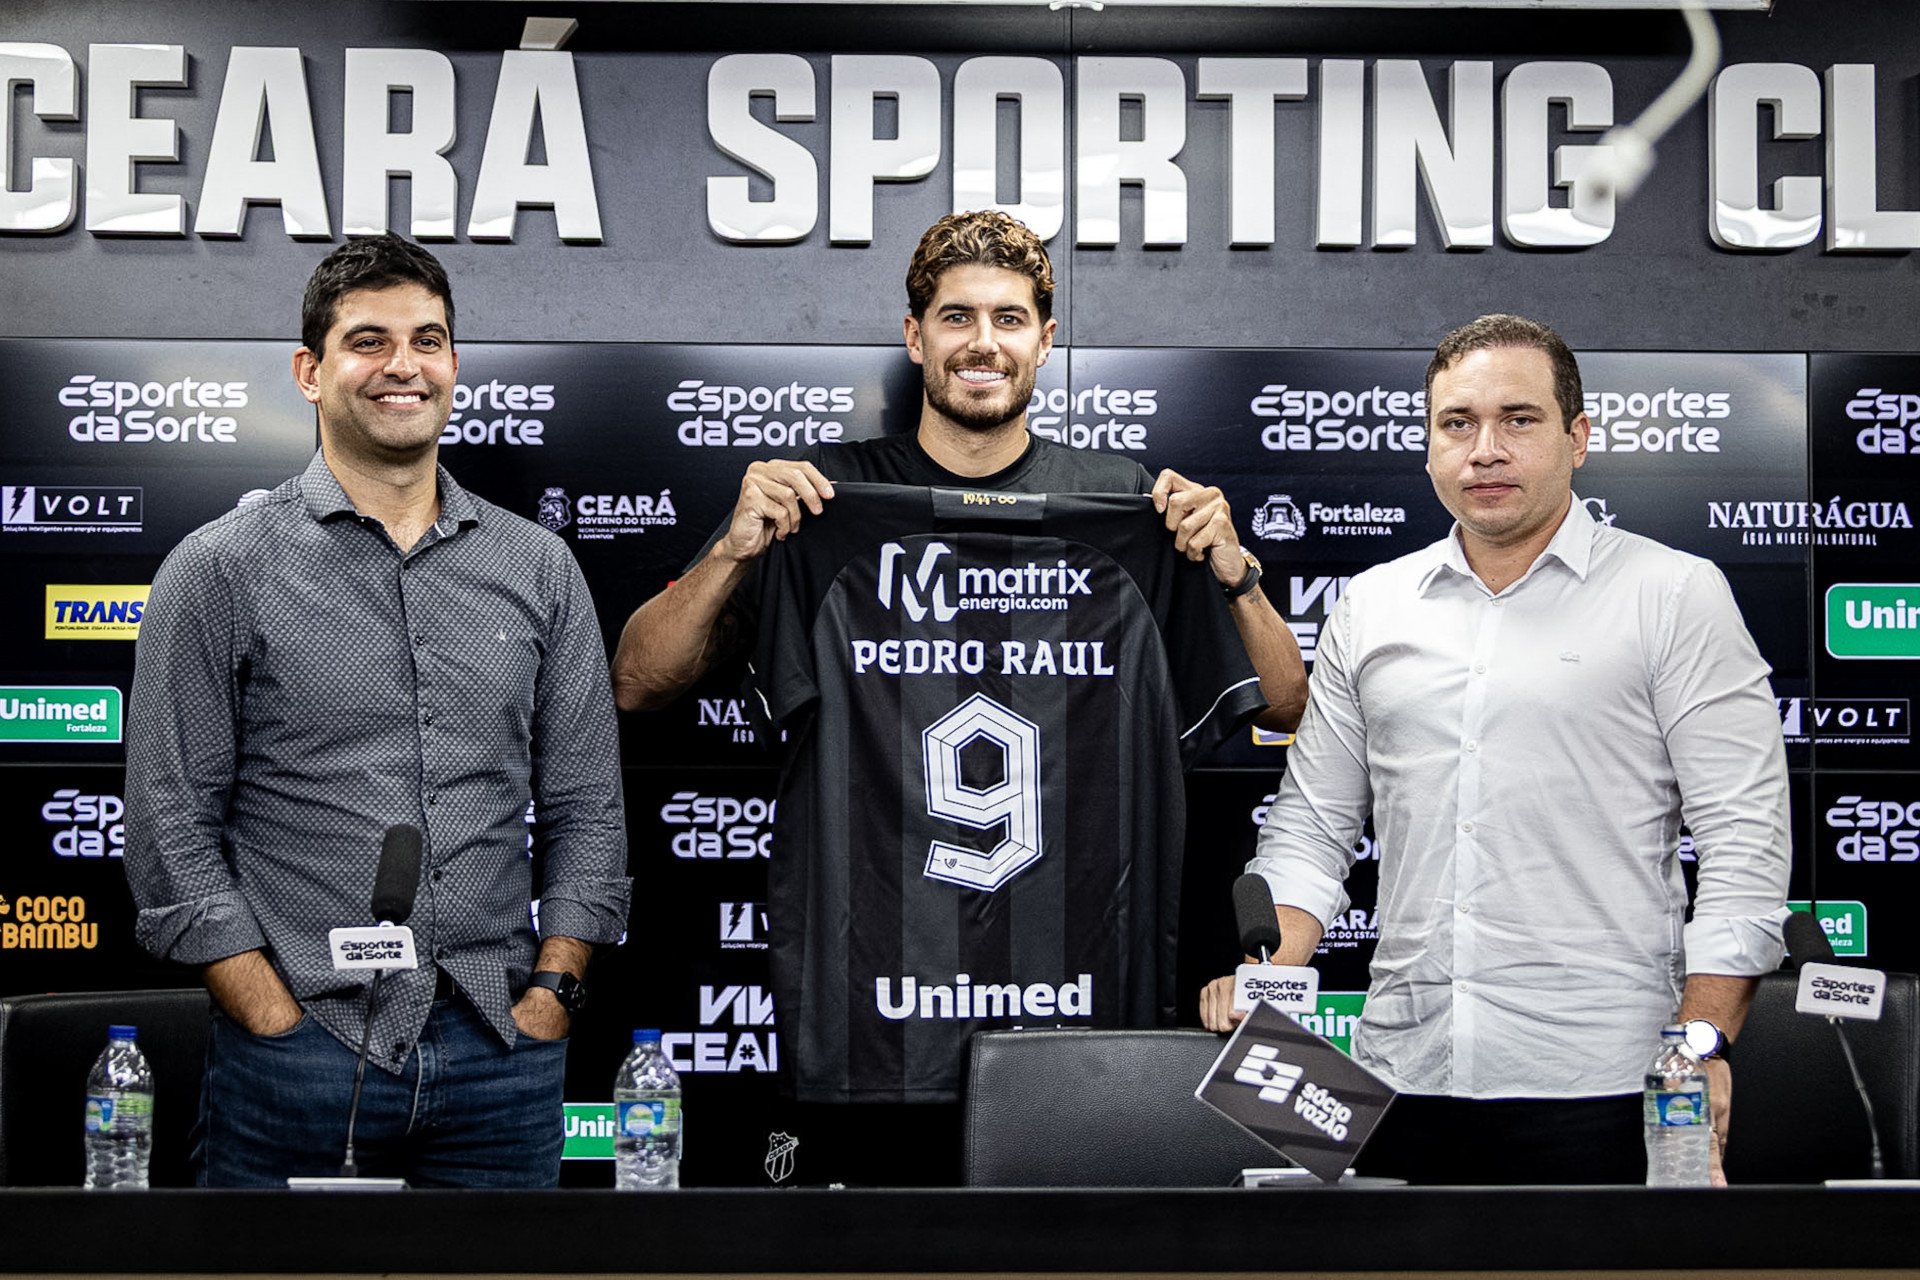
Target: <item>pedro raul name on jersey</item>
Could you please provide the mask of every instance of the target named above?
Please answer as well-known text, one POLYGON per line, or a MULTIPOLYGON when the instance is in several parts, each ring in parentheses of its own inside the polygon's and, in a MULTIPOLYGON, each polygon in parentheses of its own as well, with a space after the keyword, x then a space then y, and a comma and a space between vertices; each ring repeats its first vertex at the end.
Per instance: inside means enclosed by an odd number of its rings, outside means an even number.
POLYGON ((761 583, 759 634, 751 678, 759 709, 797 741, 781 785, 769 885, 774 991, 797 1096, 804 1101, 948 1101, 957 1097, 968 1037, 977 1029, 1019 1026, 1153 1026, 1173 1021, 1175 940, 1185 827, 1183 770, 1264 706, 1252 668, 1210 570, 1179 555, 1147 496, 981 492, 841 482, 825 511, 769 553, 761 583))

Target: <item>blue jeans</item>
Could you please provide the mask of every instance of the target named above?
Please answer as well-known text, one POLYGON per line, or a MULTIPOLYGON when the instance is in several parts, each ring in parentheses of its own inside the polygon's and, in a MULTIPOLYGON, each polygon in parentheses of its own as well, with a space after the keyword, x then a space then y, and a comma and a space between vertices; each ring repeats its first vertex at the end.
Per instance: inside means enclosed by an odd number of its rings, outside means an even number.
MULTIPOLYGON (((549 1187, 557 1185, 564 1138, 563 1100, 566 1041, 541 1041, 521 1034, 510 1049, 464 998, 435 1001, 419 1042, 398 1076, 368 1065, 355 1132, 356 1159, 362 1175, 404 1177, 415 1187, 549 1187)), ((307 1016, 285 1033, 266 1037, 249 1034, 215 1007, 192 1157, 198 1185, 214 1187, 285 1186, 288 1176, 326 1176, 340 1173, 357 1055, 307 1016)))

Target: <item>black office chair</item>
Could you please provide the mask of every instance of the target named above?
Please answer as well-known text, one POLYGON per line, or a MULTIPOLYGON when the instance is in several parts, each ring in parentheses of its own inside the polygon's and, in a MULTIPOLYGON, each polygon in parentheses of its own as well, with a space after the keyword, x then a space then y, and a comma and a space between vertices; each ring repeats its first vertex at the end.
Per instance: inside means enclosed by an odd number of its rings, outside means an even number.
POLYGON ((1198 1030, 1088 1030, 983 1031, 973 1036, 965 1096, 965 1178, 970 1186, 1229 1186, 1241 1169, 1287 1163, 1270 1147, 1191 1096, 1225 1044, 1225 1037, 1198 1030))
MULTIPOLYGON (((1731 1057, 1734 1086, 1726 1168, 1730 1181, 1741 1183, 1801 1183, 1869 1176, 1869 1140, 1865 1114, 1834 1031, 1825 1019, 1795 1012, 1798 975, 1780 972, 1764 977, 1731 1057)), ((1891 973, 1882 1016, 1877 1022, 1847 1021, 1847 1034, 1873 1103, 1888 1177, 1920 1177, 1920 976, 1891 973)))
POLYGON ((209 999, 204 989, 39 994, 0 999, 0 1186, 80 1186, 84 1172, 83 1135, 85 1084, 92 1063, 106 1045, 109 1025, 130 1024, 137 1028, 137 1040, 155 1075, 155 1120, 149 1179, 151 1186, 191 1186, 188 1135, 197 1111, 209 1021, 209 999))

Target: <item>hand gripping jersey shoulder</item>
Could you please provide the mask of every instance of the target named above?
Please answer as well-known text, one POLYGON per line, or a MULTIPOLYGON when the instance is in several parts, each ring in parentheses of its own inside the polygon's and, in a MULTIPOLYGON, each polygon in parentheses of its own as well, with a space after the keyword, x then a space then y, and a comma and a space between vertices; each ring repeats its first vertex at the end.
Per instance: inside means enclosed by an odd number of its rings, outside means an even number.
POLYGON ((1178 555, 1146 496, 979 493, 849 483, 766 562, 752 680, 761 709, 797 740, 781 789, 770 884, 776 1005, 799 1097, 806 1100, 947 1100, 955 1097, 967 1038, 975 1028, 1017 1025, 1149 1026, 1172 1021, 1174 928, 1185 826, 1182 769, 1263 706, 1255 677, 1210 572, 1178 555))

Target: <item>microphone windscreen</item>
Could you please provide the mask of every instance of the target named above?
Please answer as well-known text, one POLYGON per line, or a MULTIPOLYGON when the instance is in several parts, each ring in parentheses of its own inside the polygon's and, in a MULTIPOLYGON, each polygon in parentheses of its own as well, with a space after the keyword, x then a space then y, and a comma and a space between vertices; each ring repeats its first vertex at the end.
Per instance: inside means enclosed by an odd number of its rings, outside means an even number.
POLYGON ((1794 912, 1789 915, 1784 927, 1786 944, 1792 969, 1796 971, 1803 965, 1810 962, 1829 963, 1835 960, 1835 953, 1822 925, 1811 912, 1794 912))
POLYGON ((384 836, 371 899, 372 913, 376 921, 403 924, 410 915, 415 901, 420 870, 423 838, 418 828, 408 824, 397 824, 388 828, 384 836))
POLYGON ((1276 916, 1271 891, 1265 879, 1256 873, 1246 873, 1235 881, 1232 890, 1236 921, 1242 947, 1247 955, 1271 954, 1278 951, 1282 939, 1276 916))

